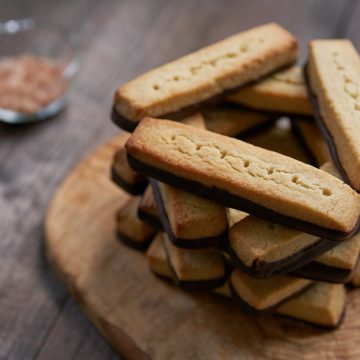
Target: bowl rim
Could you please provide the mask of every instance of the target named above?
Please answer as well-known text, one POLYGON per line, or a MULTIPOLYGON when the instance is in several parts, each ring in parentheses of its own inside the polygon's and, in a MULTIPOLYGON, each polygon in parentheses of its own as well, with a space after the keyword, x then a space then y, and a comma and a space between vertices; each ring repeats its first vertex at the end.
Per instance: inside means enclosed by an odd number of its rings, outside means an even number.
POLYGON ((63 25, 41 20, 37 20, 32 18, 25 18, 21 19, 10 19, 0 23, 0 36, 5 35, 13 36, 23 32, 30 31, 36 29, 48 29, 54 31, 54 30, 63 35, 73 48, 73 54, 64 68, 62 72, 62 77, 67 80, 72 79, 77 72, 79 68, 80 64, 81 53, 80 48, 80 39, 78 34, 65 28, 63 25))

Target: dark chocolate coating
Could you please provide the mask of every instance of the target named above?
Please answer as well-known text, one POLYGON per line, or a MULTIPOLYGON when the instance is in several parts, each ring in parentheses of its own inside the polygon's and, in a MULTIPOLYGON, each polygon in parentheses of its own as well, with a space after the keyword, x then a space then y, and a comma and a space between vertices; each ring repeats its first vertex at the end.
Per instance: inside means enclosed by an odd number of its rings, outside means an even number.
POLYGON ((259 310, 253 307, 240 297, 238 294, 230 281, 230 287, 232 299, 247 313, 254 315, 261 314, 273 313, 279 306, 291 299, 303 293, 309 289, 310 287, 314 286, 313 282, 298 291, 292 294, 288 297, 273 305, 265 309, 259 310))
POLYGON ((164 247, 168 261, 171 270, 174 283, 179 287, 184 290, 191 291, 208 291, 214 289, 223 285, 227 281, 229 274, 229 268, 224 260, 225 271, 223 276, 219 278, 206 280, 202 280, 188 281, 182 280, 178 278, 175 270, 171 262, 169 254, 167 249, 164 244, 164 247))
MULTIPOLYGON (((227 94, 223 93, 215 96, 210 99, 203 101, 195 105, 191 105, 173 113, 163 114, 155 117, 162 118, 172 120, 180 120, 197 112, 205 108, 209 109, 208 108, 216 105, 224 99, 227 94)), ((126 118, 118 113, 114 105, 111 112, 111 118, 114 123, 121 128, 129 132, 133 132, 141 120, 131 120, 126 118)))
POLYGON ((155 228, 160 231, 164 231, 163 228, 162 224, 159 218, 152 214, 150 214, 145 211, 144 211, 139 208, 138 211, 138 218, 144 222, 155 228))
POLYGON ((144 241, 142 242, 136 241, 132 239, 118 231, 116 231, 116 235, 119 241, 120 241, 125 245, 133 249, 141 251, 145 251, 147 249, 151 242, 153 238, 153 236, 152 236, 144 241))
POLYGON ((272 313, 275 307, 273 307, 263 310, 258 310, 254 308, 251 306, 246 302, 238 295, 231 282, 230 280, 229 284, 231 295, 232 300, 241 308, 241 310, 250 315, 256 315, 261 314, 272 313))
MULTIPOLYGON (((240 89, 245 86, 256 82, 268 76, 281 70, 291 66, 293 64, 288 64, 265 75, 260 78, 230 89, 228 89, 219 94, 198 103, 187 106, 177 111, 171 113, 163 114, 156 116, 156 118, 161 118, 173 120, 179 120, 183 118, 191 115, 205 108, 209 109, 208 108, 216 105, 223 101, 227 96, 236 93, 240 89)), ((132 120, 125 117, 118 113, 115 107, 115 104, 113 104, 111 112, 111 118, 114 123, 121 128, 129 132, 133 132, 141 120, 132 120)), ((145 118, 148 115, 144 115, 145 118)))
POLYGON ((175 284, 179 287, 184 290, 191 291, 208 291, 216 288, 222 286, 226 281, 228 276, 224 276, 220 278, 216 279, 207 280, 195 281, 183 281, 179 279, 178 279, 175 274, 173 279, 175 284))
POLYGON ((129 132, 133 132, 137 126, 139 122, 130 120, 126 118, 119 114, 115 107, 115 105, 112 106, 112 107, 110 116, 113 123, 122 129, 129 132))
MULTIPOLYGON (((265 121, 246 130, 234 135, 235 138, 244 139, 253 136, 270 128, 278 118, 285 115, 269 113, 269 119, 265 121)), ((127 119, 123 117, 116 111, 114 105, 111 112, 111 118, 114 123, 121 128, 129 132, 133 132, 137 126, 139 122, 135 122, 127 119)), ((178 114, 170 114, 162 116, 162 118, 178 121, 185 117, 185 113, 180 113, 178 114)), ((228 105, 239 108, 243 108, 244 107, 233 104, 228 105)), ((186 115, 191 115, 191 111, 186 115)))
POLYGON ((120 187, 128 193, 135 196, 143 194, 148 184, 148 180, 146 179, 145 179, 140 182, 133 183, 129 183, 119 176, 117 172, 115 171, 114 167, 111 167, 111 179, 114 183, 120 187))
POLYGON ((195 194, 215 201, 227 207, 238 209, 266 220, 279 223, 286 226, 290 226, 304 232, 312 234, 321 238, 337 241, 347 239, 353 236, 358 230, 360 223, 360 217, 354 228, 349 232, 344 232, 327 228, 282 214, 276 212, 270 209, 257 204, 247 199, 234 195, 225 190, 214 187, 210 188, 193 180, 183 178, 145 163, 128 154, 128 162, 133 169, 148 176, 152 177, 169 184, 195 194))
POLYGON ((338 242, 325 239, 319 239, 317 242, 289 256, 278 261, 271 262, 267 262, 259 260, 254 260, 251 267, 245 265, 237 255, 235 251, 231 247, 229 243, 228 248, 228 252, 234 265, 250 276, 260 279, 263 279, 271 277, 275 275, 287 273, 305 265, 313 260, 313 259, 329 250, 338 244, 338 242))
POLYGON ((304 76, 307 89, 309 97, 313 106, 315 118, 317 123, 324 138, 327 144, 333 161, 345 183, 351 186, 351 182, 344 168, 341 163, 340 159, 338 155, 336 145, 332 136, 325 123, 321 114, 320 106, 319 105, 316 94, 312 90, 308 73, 308 65, 305 65, 304 70, 304 76))
POLYGON ((321 281, 331 283, 347 283, 351 278, 354 269, 346 269, 338 268, 330 266, 320 263, 316 261, 312 261, 306 265, 292 271, 291 271, 290 275, 295 275, 293 276, 301 277, 317 281, 321 281))
POLYGON ((275 313, 275 315, 285 319, 290 319, 293 321, 299 321, 303 323, 311 326, 317 329, 321 330, 325 330, 327 331, 332 330, 336 330, 342 323, 344 319, 346 311, 346 307, 345 307, 336 325, 324 325, 318 324, 305 320, 292 317, 288 315, 277 313, 275 313))
POLYGON ((166 233, 171 242, 176 246, 181 248, 190 249, 198 249, 205 248, 211 246, 220 246, 221 243, 225 243, 227 236, 227 229, 222 233, 215 236, 196 239, 184 239, 176 237, 172 230, 168 216, 166 211, 158 184, 156 180, 149 178, 150 183, 153 189, 154 196, 157 206, 161 222, 166 233))

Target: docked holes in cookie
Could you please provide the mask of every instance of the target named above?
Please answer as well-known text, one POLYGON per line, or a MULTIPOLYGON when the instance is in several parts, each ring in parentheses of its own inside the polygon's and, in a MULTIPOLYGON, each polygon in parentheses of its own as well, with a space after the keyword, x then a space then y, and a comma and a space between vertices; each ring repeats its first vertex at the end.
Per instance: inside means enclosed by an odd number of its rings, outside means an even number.
POLYGON ((346 82, 344 86, 344 91, 355 100, 357 100, 359 96, 358 89, 358 87, 354 84, 351 82, 346 82))
POLYGON ((235 53, 228 53, 227 56, 229 58, 234 58, 238 55, 235 53))
POLYGON ((297 175, 294 175, 292 178, 292 182, 296 184, 297 184, 297 182, 299 178, 297 175))
POLYGON ((161 87, 157 84, 154 84, 153 87, 154 90, 159 90, 160 88, 161 87))
POLYGON ((274 169, 275 168, 271 167, 267 169, 267 172, 269 175, 273 174, 274 170, 274 169))
MULTIPOLYGON (((216 67, 218 62, 225 58, 235 58, 239 55, 235 52, 230 52, 226 54, 226 55, 206 62, 201 65, 193 66, 189 69, 192 75, 197 75, 204 65, 209 65, 213 67, 216 67)), ((249 50, 249 46, 248 44, 244 44, 239 47, 239 52, 243 53, 247 52, 249 50)), ((254 39, 260 43, 263 43, 265 40, 263 38, 254 39)), ((180 79, 174 77, 173 80, 177 81, 180 79)))
POLYGON ((209 63, 211 66, 216 67, 217 63, 217 59, 213 59, 215 60, 211 60, 209 63))
POLYGON ((190 71, 192 75, 197 75, 198 71, 200 70, 200 66, 194 66, 190 68, 190 71))
POLYGON ((245 168, 249 167, 250 163, 250 161, 248 160, 244 160, 244 166, 245 168))
POLYGON ((245 45, 241 45, 239 49, 241 52, 246 52, 248 49, 248 45, 244 44, 245 45))
POLYGON ((326 196, 330 196, 332 193, 330 189, 325 188, 324 190, 323 188, 323 195, 326 196))
POLYGON ((349 83, 352 82, 351 78, 349 77, 345 74, 343 75, 343 79, 345 83, 349 83))

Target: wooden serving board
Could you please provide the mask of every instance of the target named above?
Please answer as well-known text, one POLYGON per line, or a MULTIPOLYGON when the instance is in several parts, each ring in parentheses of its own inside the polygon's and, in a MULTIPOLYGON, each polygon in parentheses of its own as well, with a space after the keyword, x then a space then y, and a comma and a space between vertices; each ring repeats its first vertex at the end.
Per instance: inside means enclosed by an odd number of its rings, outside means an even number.
POLYGON ((149 272, 144 254, 132 250, 117 242, 114 233, 114 212, 126 200, 127 195, 112 184, 109 179, 109 169, 116 142, 116 137, 83 161, 69 174, 54 196, 46 217, 47 252, 49 260, 63 282, 89 318, 113 347, 126 358, 131 359, 293 359, 340 359, 360 358, 360 293, 356 290, 351 291, 348 297, 348 307, 344 322, 337 331, 324 331, 303 323, 277 316, 251 317, 239 310, 231 301, 212 294, 184 292, 159 279, 149 272))

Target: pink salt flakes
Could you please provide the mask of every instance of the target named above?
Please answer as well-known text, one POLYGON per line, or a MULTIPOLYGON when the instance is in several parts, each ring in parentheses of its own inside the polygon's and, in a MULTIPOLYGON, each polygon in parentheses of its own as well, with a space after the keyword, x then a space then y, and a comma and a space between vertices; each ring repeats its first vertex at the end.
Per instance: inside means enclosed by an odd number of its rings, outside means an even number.
POLYGON ((65 92, 68 84, 62 75, 64 69, 58 63, 48 58, 25 54, 19 56, 10 58, 0 61, 0 108, 28 114, 34 113, 40 110, 62 96, 65 92))

